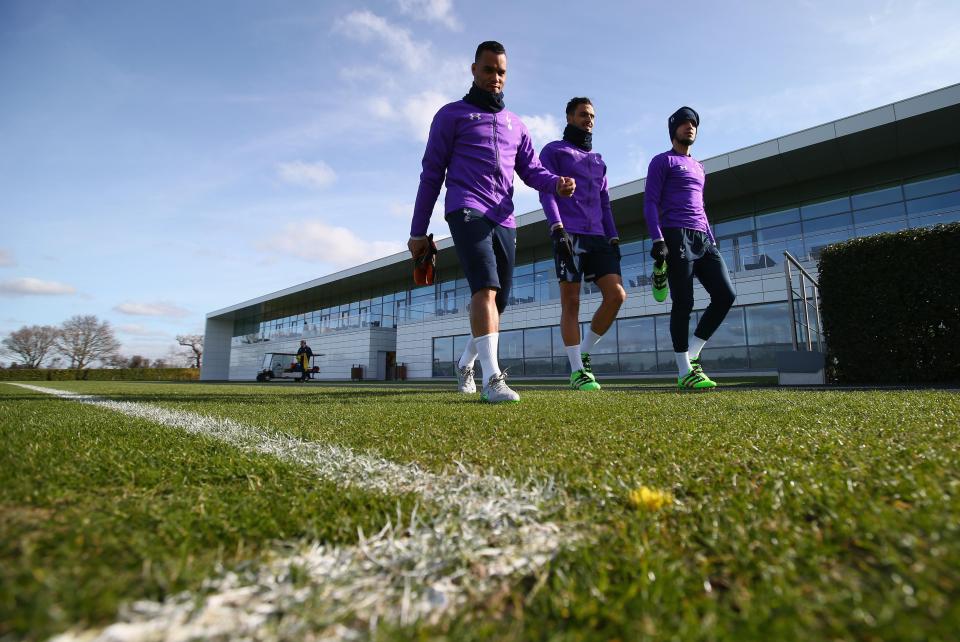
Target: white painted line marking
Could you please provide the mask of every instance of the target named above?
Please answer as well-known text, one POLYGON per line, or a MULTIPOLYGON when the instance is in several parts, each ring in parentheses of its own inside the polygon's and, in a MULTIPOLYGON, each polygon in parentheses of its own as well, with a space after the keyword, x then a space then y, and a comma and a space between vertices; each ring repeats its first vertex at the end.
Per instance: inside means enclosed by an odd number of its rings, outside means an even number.
POLYGON ((438 508, 438 514, 429 524, 412 517, 407 524, 391 524, 372 537, 361 536, 357 546, 339 547, 312 545, 293 552, 242 576, 232 573, 208 582, 198 607, 196 594, 181 594, 161 603, 139 601, 126 608, 122 620, 99 632, 70 632, 55 640, 165 640, 303 637, 306 625, 317 639, 366 637, 382 621, 405 625, 422 620, 433 624, 482 596, 490 595, 511 579, 537 572, 572 538, 554 524, 537 521, 541 508, 558 497, 552 485, 518 485, 515 481, 491 475, 477 475, 462 468, 452 475, 442 475, 331 445, 311 442, 241 424, 232 420, 133 402, 118 401, 26 384, 13 384, 23 388, 109 409, 129 416, 221 440, 247 452, 270 455, 311 468, 320 479, 389 495, 414 492, 438 508))

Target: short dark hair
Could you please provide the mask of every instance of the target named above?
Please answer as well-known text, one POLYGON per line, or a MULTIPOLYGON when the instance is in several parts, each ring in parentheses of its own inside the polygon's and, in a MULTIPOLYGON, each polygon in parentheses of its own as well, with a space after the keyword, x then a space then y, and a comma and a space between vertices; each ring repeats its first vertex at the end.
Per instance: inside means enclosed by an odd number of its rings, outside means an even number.
POLYGON ((481 56, 483 51, 489 51, 497 55, 506 54, 504 46, 500 43, 496 41, 484 41, 478 45, 475 55, 475 62, 478 62, 481 56))
POLYGON ((592 102, 589 98, 585 97, 574 97, 567 103, 566 110, 566 115, 573 115, 576 111, 577 107, 582 104, 587 104, 592 106, 592 102))

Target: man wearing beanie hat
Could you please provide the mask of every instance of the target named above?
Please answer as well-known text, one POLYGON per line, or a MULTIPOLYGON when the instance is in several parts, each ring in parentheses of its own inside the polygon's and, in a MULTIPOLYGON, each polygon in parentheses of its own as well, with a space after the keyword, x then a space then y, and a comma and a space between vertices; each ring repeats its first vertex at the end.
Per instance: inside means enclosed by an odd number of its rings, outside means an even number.
POLYGON ((544 167, 555 174, 574 178, 579 187, 572 198, 558 200, 553 193, 541 192, 540 198, 553 240, 556 272, 560 285, 561 315, 560 330, 571 367, 570 385, 574 390, 589 391, 600 389, 590 365, 590 353, 612 325, 626 297, 620 270, 619 240, 610 205, 605 163, 599 153, 593 151, 592 141, 595 113, 592 102, 587 97, 574 97, 568 103, 566 109, 567 124, 562 140, 550 142, 541 150, 540 159, 544 167), (579 319, 581 281, 595 282, 603 296, 581 343, 579 319))
POLYGON ((678 387, 685 389, 713 388, 717 385, 704 373, 700 359, 701 350, 726 316, 736 297, 727 270, 708 223, 703 204, 704 172, 702 164, 690 156, 690 148, 695 141, 700 122, 698 113, 690 107, 680 107, 667 121, 673 148, 654 157, 649 164, 644 199, 644 214, 652 243, 651 256, 654 260, 654 296, 659 301, 664 301, 668 284, 672 302, 670 321, 671 336, 678 369, 678 387), (710 302, 700 319, 691 341, 689 338, 689 320, 694 301, 693 286, 694 275, 710 296, 710 302), (662 283, 665 271, 667 284, 662 283))

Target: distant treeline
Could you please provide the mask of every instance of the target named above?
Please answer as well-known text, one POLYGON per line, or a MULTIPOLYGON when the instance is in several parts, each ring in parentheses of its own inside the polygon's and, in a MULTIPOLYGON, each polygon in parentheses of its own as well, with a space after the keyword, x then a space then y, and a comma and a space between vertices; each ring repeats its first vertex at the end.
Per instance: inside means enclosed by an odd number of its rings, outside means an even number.
POLYGON ((199 370, 194 368, 112 368, 90 369, 37 369, 15 368, 13 369, 0 369, 0 381, 58 381, 75 380, 108 381, 190 381, 199 380, 199 370))

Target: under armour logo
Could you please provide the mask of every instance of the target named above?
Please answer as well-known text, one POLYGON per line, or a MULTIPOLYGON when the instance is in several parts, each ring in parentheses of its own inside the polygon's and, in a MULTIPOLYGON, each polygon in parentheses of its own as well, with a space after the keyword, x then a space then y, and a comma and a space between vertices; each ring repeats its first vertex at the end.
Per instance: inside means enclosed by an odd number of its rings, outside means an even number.
POLYGON ((469 116, 470 120, 473 120, 478 121, 481 119, 482 115, 479 113, 470 113, 469 116))
POLYGON ((507 115, 506 120, 507 128, 512 131, 512 119, 508 116, 507 115))

